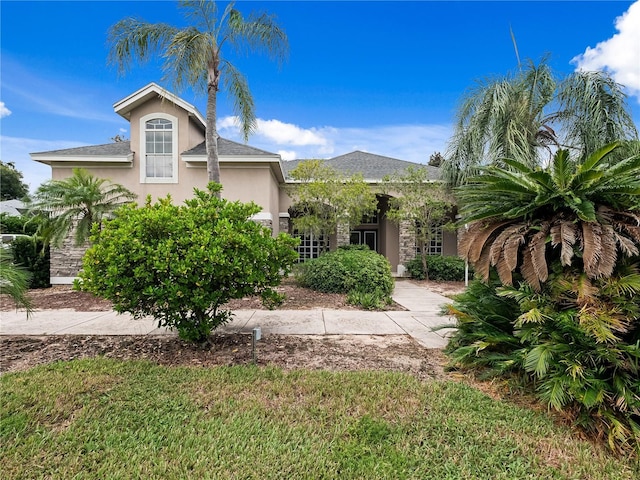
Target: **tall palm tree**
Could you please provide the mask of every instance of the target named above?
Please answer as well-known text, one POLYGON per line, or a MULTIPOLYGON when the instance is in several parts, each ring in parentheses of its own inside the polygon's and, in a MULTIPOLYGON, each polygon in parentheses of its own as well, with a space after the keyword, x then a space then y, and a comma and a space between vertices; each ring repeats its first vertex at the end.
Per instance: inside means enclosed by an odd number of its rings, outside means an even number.
POLYGON ((443 165, 443 176, 449 185, 459 186, 478 173, 478 167, 484 165, 506 166, 502 159, 511 158, 532 168, 549 162, 556 149, 561 148, 570 150, 572 155, 584 158, 586 154, 617 140, 637 140, 637 131, 626 104, 626 98, 621 85, 616 84, 607 74, 600 72, 576 72, 559 81, 544 61, 537 66, 531 62, 514 74, 481 83, 465 97, 459 110, 454 133, 450 141, 443 165))
POLYGON ((581 268, 589 279, 611 277, 620 255, 632 257, 640 254, 640 155, 636 154, 621 160, 611 154, 621 146, 617 142, 598 149, 583 160, 572 159, 567 150, 561 149, 556 152, 552 164, 544 168, 532 168, 514 160, 503 160, 509 168, 490 166, 481 168, 481 175, 471 178, 468 183, 458 189, 462 219, 470 226, 462 235, 459 247, 460 254, 474 265, 476 271, 487 282, 491 265, 495 267, 503 284, 512 286, 512 272, 518 270, 524 279, 537 292, 549 276, 549 265, 557 261, 564 267, 569 267, 577 257, 581 263, 581 268))
POLYGON ((217 113, 217 93, 222 85, 233 98, 235 111, 239 118, 245 142, 256 124, 254 103, 245 77, 223 55, 223 48, 227 46, 240 52, 244 46, 252 50, 264 51, 273 58, 281 60, 286 56, 288 45, 286 34, 275 22, 273 17, 266 14, 251 14, 246 20, 234 6, 234 2, 230 2, 220 14, 215 1, 200 0, 196 1, 181 1, 180 5, 186 13, 186 17, 195 23, 191 26, 181 29, 165 23, 148 23, 135 18, 126 18, 113 25, 109 31, 110 61, 119 67, 120 71, 126 71, 135 60, 145 61, 158 53, 164 60, 163 68, 166 80, 171 81, 176 89, 181 90, 186 84, 201 93, 207 93, 206 132, 207 168, 209 181, 220 182, 216 123, 217 113))
POLYGON ((51 180, 41 185, 36 191, 29 205, 29 213, 42 220, 38 225, 38 230, 35 234, 42 237, 46 243, 59 247, 71 231, 75 228, 75 245, 81 245, 86 242, 94 224, 98 224, 122 205, 134 200, 137 196, 121 185, 113 183, 105 179, 98 178, 83 169, 74 169, 72 176, 63 180, 51 180))

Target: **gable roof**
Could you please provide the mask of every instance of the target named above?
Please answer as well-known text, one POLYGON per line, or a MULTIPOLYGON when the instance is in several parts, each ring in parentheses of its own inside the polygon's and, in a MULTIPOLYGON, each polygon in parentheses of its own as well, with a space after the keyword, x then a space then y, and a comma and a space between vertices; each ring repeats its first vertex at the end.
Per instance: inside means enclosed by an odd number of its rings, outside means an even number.
POLYGON ((146 102, 150 99, 159 97, 176 105, 187 111, 190 117, 196 119, 196 123, 204 130, 206 126, 205 119, 196 107, 153 82, 152 82, 114 104, 113 107, 115 112, 130 121, 131 111, 140 105, 146 102))
MULTIPOLYGON (((409 167, 418 167, 427 169, 430 180, 440 180, 440 170, 439 168, 366 152, 359 151, 355 151, 329 159, 323 160, 325 164, 333 168, 344 175, 352 175, 356 173, 361 173, 365 180, 373 182, 382 180, 387 175, 391 175, 404 172, 409 167)), ((303 159, 298 160, 286 161, 281 162, 288 178, 289 172, 295 168, 303 159)))

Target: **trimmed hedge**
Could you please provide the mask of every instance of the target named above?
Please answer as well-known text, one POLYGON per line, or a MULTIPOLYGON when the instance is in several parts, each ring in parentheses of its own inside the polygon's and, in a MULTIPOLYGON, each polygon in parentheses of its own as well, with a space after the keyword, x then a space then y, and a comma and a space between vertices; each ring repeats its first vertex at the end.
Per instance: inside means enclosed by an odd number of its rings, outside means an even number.
MULTIPOLYGON (((465 264, 464 260, 458 257, 448 256, 431 255, 427 257, 427 266, 430 280, 439 281, 464 281, 465 277, 465 264)), ((426 278, 421 259, 417 258, 406 263, 405 266, 411 278, 422 280, 426 278)), ((473 270, 469 266, 469 278, 473 278, 473 270)))
POLYGON ((296 273, 296 280, 300 285, 320 292, 349 294, 349 301, 367 308, 379 308, 391 302, 390 296, 393 290, 394 282, 391 272, 390 264, 384 256, 370 250, 361 248, 347 247, 332 252, 328 252, 315 259, 310 260, 298 266, 296 273))

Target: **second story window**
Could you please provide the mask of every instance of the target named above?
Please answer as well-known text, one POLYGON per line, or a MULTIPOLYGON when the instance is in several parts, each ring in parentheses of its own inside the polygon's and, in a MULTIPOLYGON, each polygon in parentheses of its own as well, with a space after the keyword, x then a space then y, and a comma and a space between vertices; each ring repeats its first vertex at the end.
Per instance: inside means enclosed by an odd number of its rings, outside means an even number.
POLYGON ((172 136, 173 130, 173 125, 170 120, 157 118, 146 122, 145 127, 146 177, 151 178, 169 178, 173 177, 173 140, 172 136))
POLYGON ((171 115, 163 113, 157 113, 144 116, 140 120, 140 183, 178 183, 178 119, 171 115))

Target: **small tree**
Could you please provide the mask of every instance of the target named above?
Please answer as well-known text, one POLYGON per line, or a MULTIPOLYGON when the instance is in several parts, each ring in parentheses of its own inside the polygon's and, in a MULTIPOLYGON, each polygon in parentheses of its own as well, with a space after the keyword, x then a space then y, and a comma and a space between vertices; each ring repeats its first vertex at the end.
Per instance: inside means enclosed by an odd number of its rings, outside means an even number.
POLYGON ((355 174, 350 177, 344 177, 335 170, 320 160, 310 160, 302 162, 289 173, 295 183, 289 187, 289 193, 294 201, 294 207, 297 211, 298 215, 293 218, 293 227, 302 233, 326 236, 336 233, 339 225, 353 227, 362 223, 362 219, 375 213, 377 206, 376 196, 369 185, 365 182, 361 174, 355 174))
POLYGON ((51 180, 41 185, 34 194, 33 201, 29 205, 29 214, 33 215, 38 227, 37 233, 47 243, 59 247, 70 232, 75 228, 75 245, 81 245, 86 242, 94 224, 100 225, 100 221, 113 213, 118 207, 135 199, 137 196, 123 186, 94 176, 84 169, 74 169, 71 177, 61 180, 51 180))
POLYGON ((249 219, 261 210, 257 205, 219 199, 220 185, 210 182, 208 192, 195 189, 195 197, 181 206, 172 205, 170 196, 151 205, 150 197, 144 207, 129 205, 122 207, 112 220, 106 221, 102 230, 94 226, 91 239, 93 243, 85 255, 79 283, 80 288, 111 300, 117 312, 129 312, 136 318, 153 315, 161 326, 176 328, 181 338, 192 341, 205 341, 212 330, 230 319, 232 313, 220 307, 231 299, 259 293, 266 302, 278 301, 279 297, 273 289, 290 270, 297 257, 295 250, 296 241, 284 233, 273 239, 270 230, 249 219))
POLYGON ((23 181, 23 174, 15 168, 14 162, 4 162, 0 161, 0 200, 3 201, 15 199, 22 199, 28 195, 28 186, 23 181))
POLYGON ((429 181, 427 168, 417 167, 409 167, 404 173, 388 176, 383 179, 385 192, 395 195, 389 202, 389 209, 386 214, 387 218, 398 223, 403 222, 408 222, 420 249, 422 264, 426 279, 429 279, 427 261, 428 247, 434 235, 434 231, 449 219, 453 208, 453 201, 441 183, 429 181))

